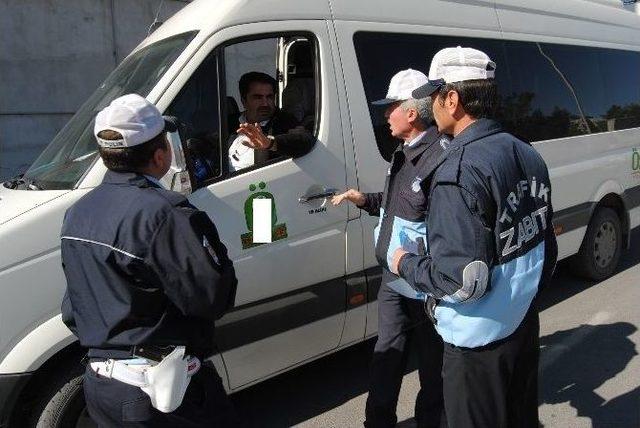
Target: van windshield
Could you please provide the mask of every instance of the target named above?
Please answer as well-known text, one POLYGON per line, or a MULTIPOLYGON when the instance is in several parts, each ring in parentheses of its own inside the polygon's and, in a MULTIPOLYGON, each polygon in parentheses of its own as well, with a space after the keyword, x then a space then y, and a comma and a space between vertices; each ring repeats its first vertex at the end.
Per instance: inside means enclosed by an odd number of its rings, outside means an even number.
POLYGON ((196 32, 189 32, 165 39, 148 46, 128 57, 109 75, 105 81, 81 107, 45 149, 26 172, 23 179, 28 189, 59 190, 72 189, 98 157, 97 146, 93 133, 93 125, 96 114, 114 99, 124 94, 131 93, 147 96, 166 71, 194 37, 196 32))

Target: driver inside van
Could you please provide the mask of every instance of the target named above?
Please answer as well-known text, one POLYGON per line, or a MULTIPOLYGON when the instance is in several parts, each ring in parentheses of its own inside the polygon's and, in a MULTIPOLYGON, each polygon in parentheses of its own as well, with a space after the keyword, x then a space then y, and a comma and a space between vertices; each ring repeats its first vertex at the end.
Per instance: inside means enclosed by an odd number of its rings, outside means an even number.
POLYGON ((231 135, 229 139, 230 143, 228 155, 230 171, 235 171, 268 161, 280 157, 298 157, 307 153, 312 149, 315 142, 315 137, 301 125, 294 116, 276 107, 275 100, 277 89, 277 83, 275 79, 264 73, 254 71, 242 75, 239 82, 239 91, 244 110, 229 117, 229 130, 236 129, 236 133, 231 135))

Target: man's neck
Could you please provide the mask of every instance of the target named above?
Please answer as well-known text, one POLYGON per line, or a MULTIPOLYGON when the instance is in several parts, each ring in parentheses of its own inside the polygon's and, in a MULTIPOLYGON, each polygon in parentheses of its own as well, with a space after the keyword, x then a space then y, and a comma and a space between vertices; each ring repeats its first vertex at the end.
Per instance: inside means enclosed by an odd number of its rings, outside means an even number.
POLYGON ((258 123, 262 126, 266 125, 271 119, 271 118, 260 120, 254 119, 256 118, 250 119, 246 114, 246 110, 244 113, 243 111, 239 117, 239 122, 242 123, 244 122, 253 124, 254 123, 258 123))
POLYGON ((465 115, 458 121, 454 124, 453 131, 453 136, 455 137, 459 134, 465 129, 473 123, 477 121, 478 120, 468 115, 465 115))
POLYGON ((156 180, 160 180, 164 175, 161 170, 151 167, 148 167, 141 169, 136 173, 143 175, 155 178, 156 180))
POLYGON ((421 127, 414 127, 416 128, 412 128, 412 129, 404 140, 404 143, 409 143, 412 141, 422 133, 426 130, 425 129, 421 127))

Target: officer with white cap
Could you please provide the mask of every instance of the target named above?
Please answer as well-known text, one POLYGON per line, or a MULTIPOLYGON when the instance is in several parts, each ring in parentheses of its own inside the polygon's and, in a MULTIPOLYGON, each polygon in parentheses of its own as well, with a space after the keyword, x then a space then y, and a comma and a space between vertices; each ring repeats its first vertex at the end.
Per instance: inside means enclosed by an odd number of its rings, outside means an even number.
POLYGON ((421 254, 406 248, 396 248, 390 267, 417 293, 427 298, 427 307, 444 342, 442 376, 447 423, 450 428, 477 427, 497 428, 501 427, 538 428, 537 380, 539 349, 538 341, 539 329, 536 295, 552 274, 557 256, 557 248, 552 221, 551 187, 547 168, 541 156, 528 144, 509 134, 494 120, 498 97, 495 76, 496 64, 482 51, 458 46, 441 50, 432 59, 427 83, 412 93, 417 97, 430 97, 438 130, 454 136, 444 155, 433 167, 426 182, 430 202, 426 218, 428 233, 427 254, 421 254))
POLYGON ((94 131, 101 157, 108 169, 102 183, 84 196, 66 212, 61 234, 61 250, 67 288, 62 305, 62 319, 88 351, 88 363, 84 378, 84 391, 89 416, 102 427, 138 426, 142 427, 233 426, 236 417, 213 365, 203 362, 214 353, 213 335, 214 321, 233 305, 237 280, 225 246, 220 242, 216 228, 205 213, 194 208, 182 195, 162 188, 159 179, 168 171, 171 161, 171 150, 165 133, 176 129, 162 117, 156 107, 139 95, 129 94, 116 99, 96 116, 94 131))
POLYGON ((366 405, 366 427, 394 427, 397 421, 396 410, 398 396, 407 359, 409 336, 415 341, 420 355, 419 371, 421 386, 415 405, 415 419, 419 427, 439 427, 443 409, 441 369, 442 342, 424 312, 422 302, 406 298, 388 286, 401 280, 389 270, 393 250, 400 246, 423 254, 425 250, 426 234, 424 220, 427 203, 426 195, 421 185, 426 173, 441 155, 449 140, 433 126, 430 99, 417 100, 412 97, 412 92, 427 82, 427 77, 419 71, 408 69, 399 72, 392 77, 386 97, 371 104, 387 106, 385 113, 392 136, 403 141, 394 153, 387 174, 384 192, 374 193, 364 193, 351 189, 332 198, 334 206, 347 199, 371 215, 379 216, 379 222, 374 232, 377 259, 383 268, 382 283, 378 293, 378 336, 371 365, 370 387, 366 405))

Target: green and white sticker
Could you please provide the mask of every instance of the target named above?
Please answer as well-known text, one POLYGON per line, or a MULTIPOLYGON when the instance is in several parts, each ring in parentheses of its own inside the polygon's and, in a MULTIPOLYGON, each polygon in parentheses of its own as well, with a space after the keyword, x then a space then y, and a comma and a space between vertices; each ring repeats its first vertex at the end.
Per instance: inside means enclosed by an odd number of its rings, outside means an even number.
MULTIPOLYGON (((266 191, 267 184, 264 182, 249 185, 249 191, 252 192, 245 201, 244 206, 244 211, 246 224, 249 231, 241 235, 242 248, 246 249, 287 238, 287 229, 285 223, 278 224, 277 212, 275 198, 270 192, 266 191), (271 231, 270 239, 267 238, 268 230, 266 234, 261 225, 263 218, 255 219, 254 214, 254 206, 258 206, 264 209, 264 203, 254 204, 255 199, 266 199, 271 201, 270 223, 271 231), (258 220, 257 225, 261 230, 254 229, 254 220, 258 220), (254 239, 254 234, 256 234, 257 239, 254 239)), ((255 213, 260 216, 260 211, 255 213)))

